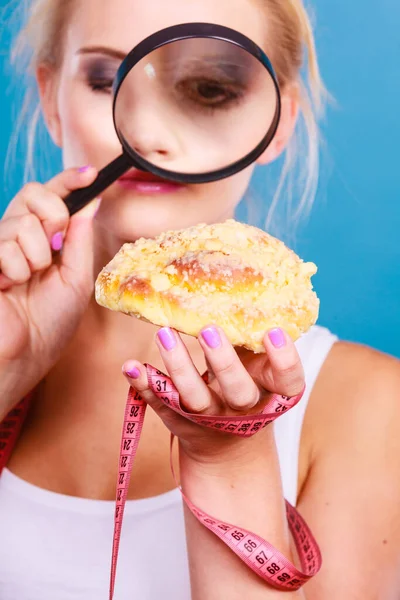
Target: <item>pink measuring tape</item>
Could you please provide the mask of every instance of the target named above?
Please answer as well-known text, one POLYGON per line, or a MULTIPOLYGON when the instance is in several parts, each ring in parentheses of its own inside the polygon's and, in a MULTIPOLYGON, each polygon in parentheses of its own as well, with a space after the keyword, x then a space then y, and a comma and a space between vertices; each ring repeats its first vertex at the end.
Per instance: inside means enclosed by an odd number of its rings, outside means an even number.
MULTIPOLYGON (((283 554, 256 534, 228 523, 223 522, 199 509, 182 493, 184 499, 189 509, 201 523, 228 545, 235 554, 251 569, 269 585, 282 591, 294 591, 301 587, 320 570, 322 562, 320 550, 307 525, 296 509, 286 502, 286 509, 289 526, 294 539, 302 570, 298 570, 283 554)), ((194 415, 188 413, 181 408, 179 395, 170 378, 150 365, 146 365, 149 383, 152 390, 162 402, 176 412, 197 424, 202 426, 244 437, 250 437, 271 423, 299 402, 303 394, 290 398, 275 394, 261 413, 257 415, 223 417, 194 415)), ((113 600, 115 580, 124 509, 127 497, 132 468, 139 442, 147 405, 131 387, 128 396, 123 425, 116 496, 115 523, 113 541, 109 599, 113 600)), ((31 397, 27 397, 14 409, 0 425, 0 472, 7 462, 21 429, 30 404, 31 397)))

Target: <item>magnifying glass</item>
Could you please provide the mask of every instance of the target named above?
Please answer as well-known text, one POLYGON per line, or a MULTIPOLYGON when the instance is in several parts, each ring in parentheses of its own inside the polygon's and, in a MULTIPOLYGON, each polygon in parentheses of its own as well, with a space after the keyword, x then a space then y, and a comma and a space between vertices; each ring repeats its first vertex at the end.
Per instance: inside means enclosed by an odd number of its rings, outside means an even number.
POLYGON ((281 111, 280 91, 274 70, 266 54, 251 40, 237 31, 219 25, 203 23, 187 23, 164 29, 145 39, 128 54, 120 66, 113 84, 113 116, 115 129, 122 146, 122 154, 100 171, 95 181, 88 187, 74 191, 64 200, 72 216, 133 167, 173 182, 192 184, 216 181, 233 175, 255 162, 272 141, 279 123, 281 111))

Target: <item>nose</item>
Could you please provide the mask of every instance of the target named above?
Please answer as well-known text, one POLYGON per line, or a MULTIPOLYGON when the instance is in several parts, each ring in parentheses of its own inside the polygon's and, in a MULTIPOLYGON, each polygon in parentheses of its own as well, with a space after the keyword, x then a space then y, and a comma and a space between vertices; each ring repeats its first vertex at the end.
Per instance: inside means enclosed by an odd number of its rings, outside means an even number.
POLYGON ((130 116, 129 123, 125 136, 129 144, 134 151, 149 162, 161 166, 161 163, 173 162, 177 158, 178 145, 166 124, 154 110, 150 110, 148 106, 140 109, 136 109, 135 114, 130 116))
POLYGON ((137 86, 121 87, 117 100, 115 111, 115 118, 117 127, 133 150, 147 161, 164 168, 168 168, 167 163, 176 163, 182 149, 177 132, 177 126, 174 130, 175 119, 161 95, 155 93, 147 87, 137 86))

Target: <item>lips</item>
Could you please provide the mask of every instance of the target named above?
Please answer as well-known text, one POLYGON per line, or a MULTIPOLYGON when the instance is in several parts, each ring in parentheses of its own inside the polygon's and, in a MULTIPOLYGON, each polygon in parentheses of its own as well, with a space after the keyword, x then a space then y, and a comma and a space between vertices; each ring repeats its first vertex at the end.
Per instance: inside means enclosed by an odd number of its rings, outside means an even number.
POLYGON ((119 178, 118 183, 124 188, 131 191, 146 195, 174 193, 185 188, 184 185, 163 179, 149 172, 141 171, 137 169, 130 169, 129 171, 119 178))
POLYGON ((131 169, 126 173, 119 178, 119 181, 134 182, 172 183, 170 181, 161 178, 149 172, 141 171, 137 169, 131 169))

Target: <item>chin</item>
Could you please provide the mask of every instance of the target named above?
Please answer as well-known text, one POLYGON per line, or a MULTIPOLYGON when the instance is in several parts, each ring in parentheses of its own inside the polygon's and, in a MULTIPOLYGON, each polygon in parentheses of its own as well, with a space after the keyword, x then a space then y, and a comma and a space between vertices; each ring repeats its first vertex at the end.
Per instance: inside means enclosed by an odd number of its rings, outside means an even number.
POLYGON ((164 231, 186 228, 201 221, 201 215, 190 213, 183 214, 181 210, 174 209, 170 203, 165 203, 163 207, 156 206, 150 201, 145 205, 142 200, 140 203, 130 202, 125 206, 108 206, 103 203, 96 218, 97 225, 110 243, 113 237, 115 239, 115 243, 121 245, 126 242, 133 242, 142 237, 147 238, 152 238, 157 236, 164 231))
POLYGON ((160 196, 147 196, 130 192, 111 196, 104 196, 99 212, 96 218, 97 223, 110 240, 111 236, 121 244, 125 242, 133 242, 142 237, 147 238, 153 238, 166 231, 182 229, 205 222, 210 223, 221 221, 232 216, 233 212, 231 205, 225 211, 219 202, 213 202, 210 207, 210 194, 206 199, 204 193, 196 195, 192 193, 181 193, 172 195, 164 194, 160 196), (218 212, 214 212, 215 208, 221 208, 218 212))

